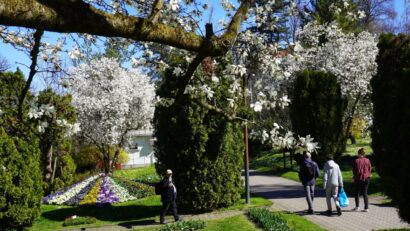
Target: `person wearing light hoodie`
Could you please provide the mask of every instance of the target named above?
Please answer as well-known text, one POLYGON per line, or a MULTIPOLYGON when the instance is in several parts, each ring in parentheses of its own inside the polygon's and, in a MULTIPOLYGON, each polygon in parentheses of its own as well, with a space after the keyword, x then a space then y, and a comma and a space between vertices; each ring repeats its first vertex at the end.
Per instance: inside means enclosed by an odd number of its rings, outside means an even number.
POLYGON ((331 198, 333 198, 336 207, 337 213, 340 216, 342 213, 340 208, 338 195, 339 189, 343 187, 343 181, 342 176, 339 165, 333 161, 333 157, 332 155, 328 155, 327 157, 327 161, 324 166, 324 188, 326 192, 326 199, 328 210, 325 212, 329 215, 333 214, 332 213, 332 209, 331 198))

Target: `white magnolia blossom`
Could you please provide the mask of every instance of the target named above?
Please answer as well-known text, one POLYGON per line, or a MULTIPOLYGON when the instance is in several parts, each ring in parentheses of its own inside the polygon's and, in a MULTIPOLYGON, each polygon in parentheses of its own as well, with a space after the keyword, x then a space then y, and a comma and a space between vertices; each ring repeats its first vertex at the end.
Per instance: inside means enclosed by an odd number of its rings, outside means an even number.
POLYGON ((377 73, 377 68, 376 57, 378 53, 377 43, 375 35, 370 34, 367 30, 356 35, 352 33, 345 33, 334 23, 323 25, 314 22, 306 25, 299 34, 299 43, 304 49, 295 52, 295 62, 298 63, 297 67, 294 71, 307 69, 322 70, 329 72, 336 75, 341 86, 343 96, 355 96, 359 93, 366 94, 371 92, 370 83, 370 79, 377 73), (326 42, 319 41, 319 38, 325 38, 326 42))
POLYGON ((173 71, 173 75, 174 75, 178 77, 183 75, 184 74, 184 70, 183 72, 182 68, 178 67, 175 67, 173 71))
POLYGON ((78 120, 81 124, 81 131, 90 142, 107 145, 116 145, 120 144, 122 136, 130 129, 139 129, 149 127, 153 114, 154 87, 148 76, 135 69, 126 70, 122 68, 116 60, 107 58, 102 58, 98 60, 93 60, 88 64, 83 64, 70 71, 72 78, 70 84, 73 97, 73 105, 77 108, 78 120))

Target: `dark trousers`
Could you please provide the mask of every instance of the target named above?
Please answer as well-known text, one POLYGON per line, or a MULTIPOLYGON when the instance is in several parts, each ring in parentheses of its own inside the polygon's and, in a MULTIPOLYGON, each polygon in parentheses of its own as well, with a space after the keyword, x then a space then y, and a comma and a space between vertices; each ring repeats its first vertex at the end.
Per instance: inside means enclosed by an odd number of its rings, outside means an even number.
POLYGON ((368 209, 368 197, 367 193, 369 185, 370 180, 368 178, 367 180, 361 181, 355 181, 355 201, 356 207, 359 207, 359 199, 360 193, 362 193, 364 198, 364 202, 365 206, 364 209, 368 209))
POLYGON ((178 221, 179 219, 179 217, 177 213, 177 207, 176 202, 174 199, 173 201, 167 202, 163 202, 163 203, 160 216, 160 222, 162 223, 164 222, 164 218, 170 208, 173 214, 175 221, 178 221))
POLYGON ((308 204, 308 207, 311 211, 313 208, 314 192, 315 186, 316 185, 305 185, 304 188, 305 192, 306 200, 308 204))

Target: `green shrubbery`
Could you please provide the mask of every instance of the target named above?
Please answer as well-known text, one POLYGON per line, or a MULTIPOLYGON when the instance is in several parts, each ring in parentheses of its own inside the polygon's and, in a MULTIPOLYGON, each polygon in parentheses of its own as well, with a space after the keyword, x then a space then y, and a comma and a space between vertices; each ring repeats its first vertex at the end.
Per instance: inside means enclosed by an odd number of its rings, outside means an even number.
POLYGON ((343 144, 343 117, 345 102, 342 98, 340 87, 335 76, 331 74, 318 71, 306 70, 298 75, 296 81, 290 108, 291 112, 291 118, 294 132, 301 136, 311 135, 317 143, 319 142, 320 149, 318 149, 318 161, 324 162, 326 154, 335 154, 338 158, 344 149, 343 144))
POLYGON ((265 208, 255 208, 257 209, 253 209, 249 210, 248 215, 251 220, 256 223, 265 230, 268 231, 274 230, 277 231, 290 231, 294 230, 290 227, 289 227, 285 219, 282 217, 278 215, 274 214, 267 209, 265 208))
POLYGON ((63 226, 73 226, 78 225, 91 224, 96 223, 97 219, 95 217, 91 217, 87 216, 83 217, 78 216, 74 218, 72 217, 66 218, 63 224, 63 226))
POLYGON ((375 155, 376 168, 381 177, 384 188, 387 195, 392 198, 393 202, 398 205, 400 215, 405 221, 410 221, 410 198, 408 195, 409 189, 410 175, 408 171, 410 164, 410 93, 410 37, 402 35, 396 36, 389 34, 381 35, 378 46, 380 50, 377 60, 378 66, 378 74, 372 79, 371 83, 373 90, 372 100, 374 104, 374 116, 372 132, 372 145, 375 155))
POLYGON ((191 221, 183 221, 177 222, 173 224, 169 224, 161 227, 161 228, 158 229, 158 231, 193 231, 197 230, 204 229, 206 226, 205 222, 200 220, 193 220, 191 221))
POLYGON ((39 159, 40 153, 36 139, 27 133, 24 139, 10 136, 5 132, 3 128, 0 128, 0 230, 9 229, 20 229, 31 226, 40 213, 40 202, 42 197, 41 178, 42 180, 39 164, 39 159), (25 140, 29 138, 29 142, 25 140))
MULTIPOLYGON (((228 121, 224 116, 200 105, 192 100, 185 94, 179 103, 173 104, 157 104, 154 119, 155 136, 157 140, 155 144, 155 151, 158 161, 156 165, 157 171, 161 176, 168 168, 173 170, 178 192, 179 205, 182 209, 194 211, 207 210, 230 206, 239 200, 243 187, 241 176, 244 149, 243 140, 243 130, 240 123, 228 121)), ((172 69, 169 69, 165 75, 162 83, 157 93, 161 97, 169 99, 175 97, 175 79, 172 75, 172 69)), ((213 100, 222 103, 229 86, 224 78, 221 78, 220 86, 213 96, 213 100)), ((206 95, 195 95, 202 100, 207 101, 206 95)), ((229 108, 228 101, 224 107, 229 108)))

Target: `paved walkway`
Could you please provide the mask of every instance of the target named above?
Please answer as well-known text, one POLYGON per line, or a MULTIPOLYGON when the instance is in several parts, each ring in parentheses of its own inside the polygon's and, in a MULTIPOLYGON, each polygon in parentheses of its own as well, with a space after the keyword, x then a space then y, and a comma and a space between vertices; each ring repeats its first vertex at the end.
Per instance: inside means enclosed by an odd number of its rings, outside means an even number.
MULTIPOLYGON (((369 213, 349 211, 354 207, 354 198, 349 197, 350 207, 342 209, 343 213, 339 218, 336 214, 330 217, 325 215, 327 208, 323 190, 318 187, 316 191, 316 197, 314 203, 315 214, 311 215, 306 214, 307 204, 303 189, 300 183, 282 178, 251 171, 250 174, 250 180, 251 192, 269 199, 274 202, 273 208, 277 210, 283 210, 290 211, 305 217, 315 223, 328 230, 347 231, 363 231, 393 228, 410 228, 409 224, 401 222, 396 209, 382 204, 380 198, 369 198, 369 213)), ((361 198, 360 202, 363 206, 363 199, 361 198)))

